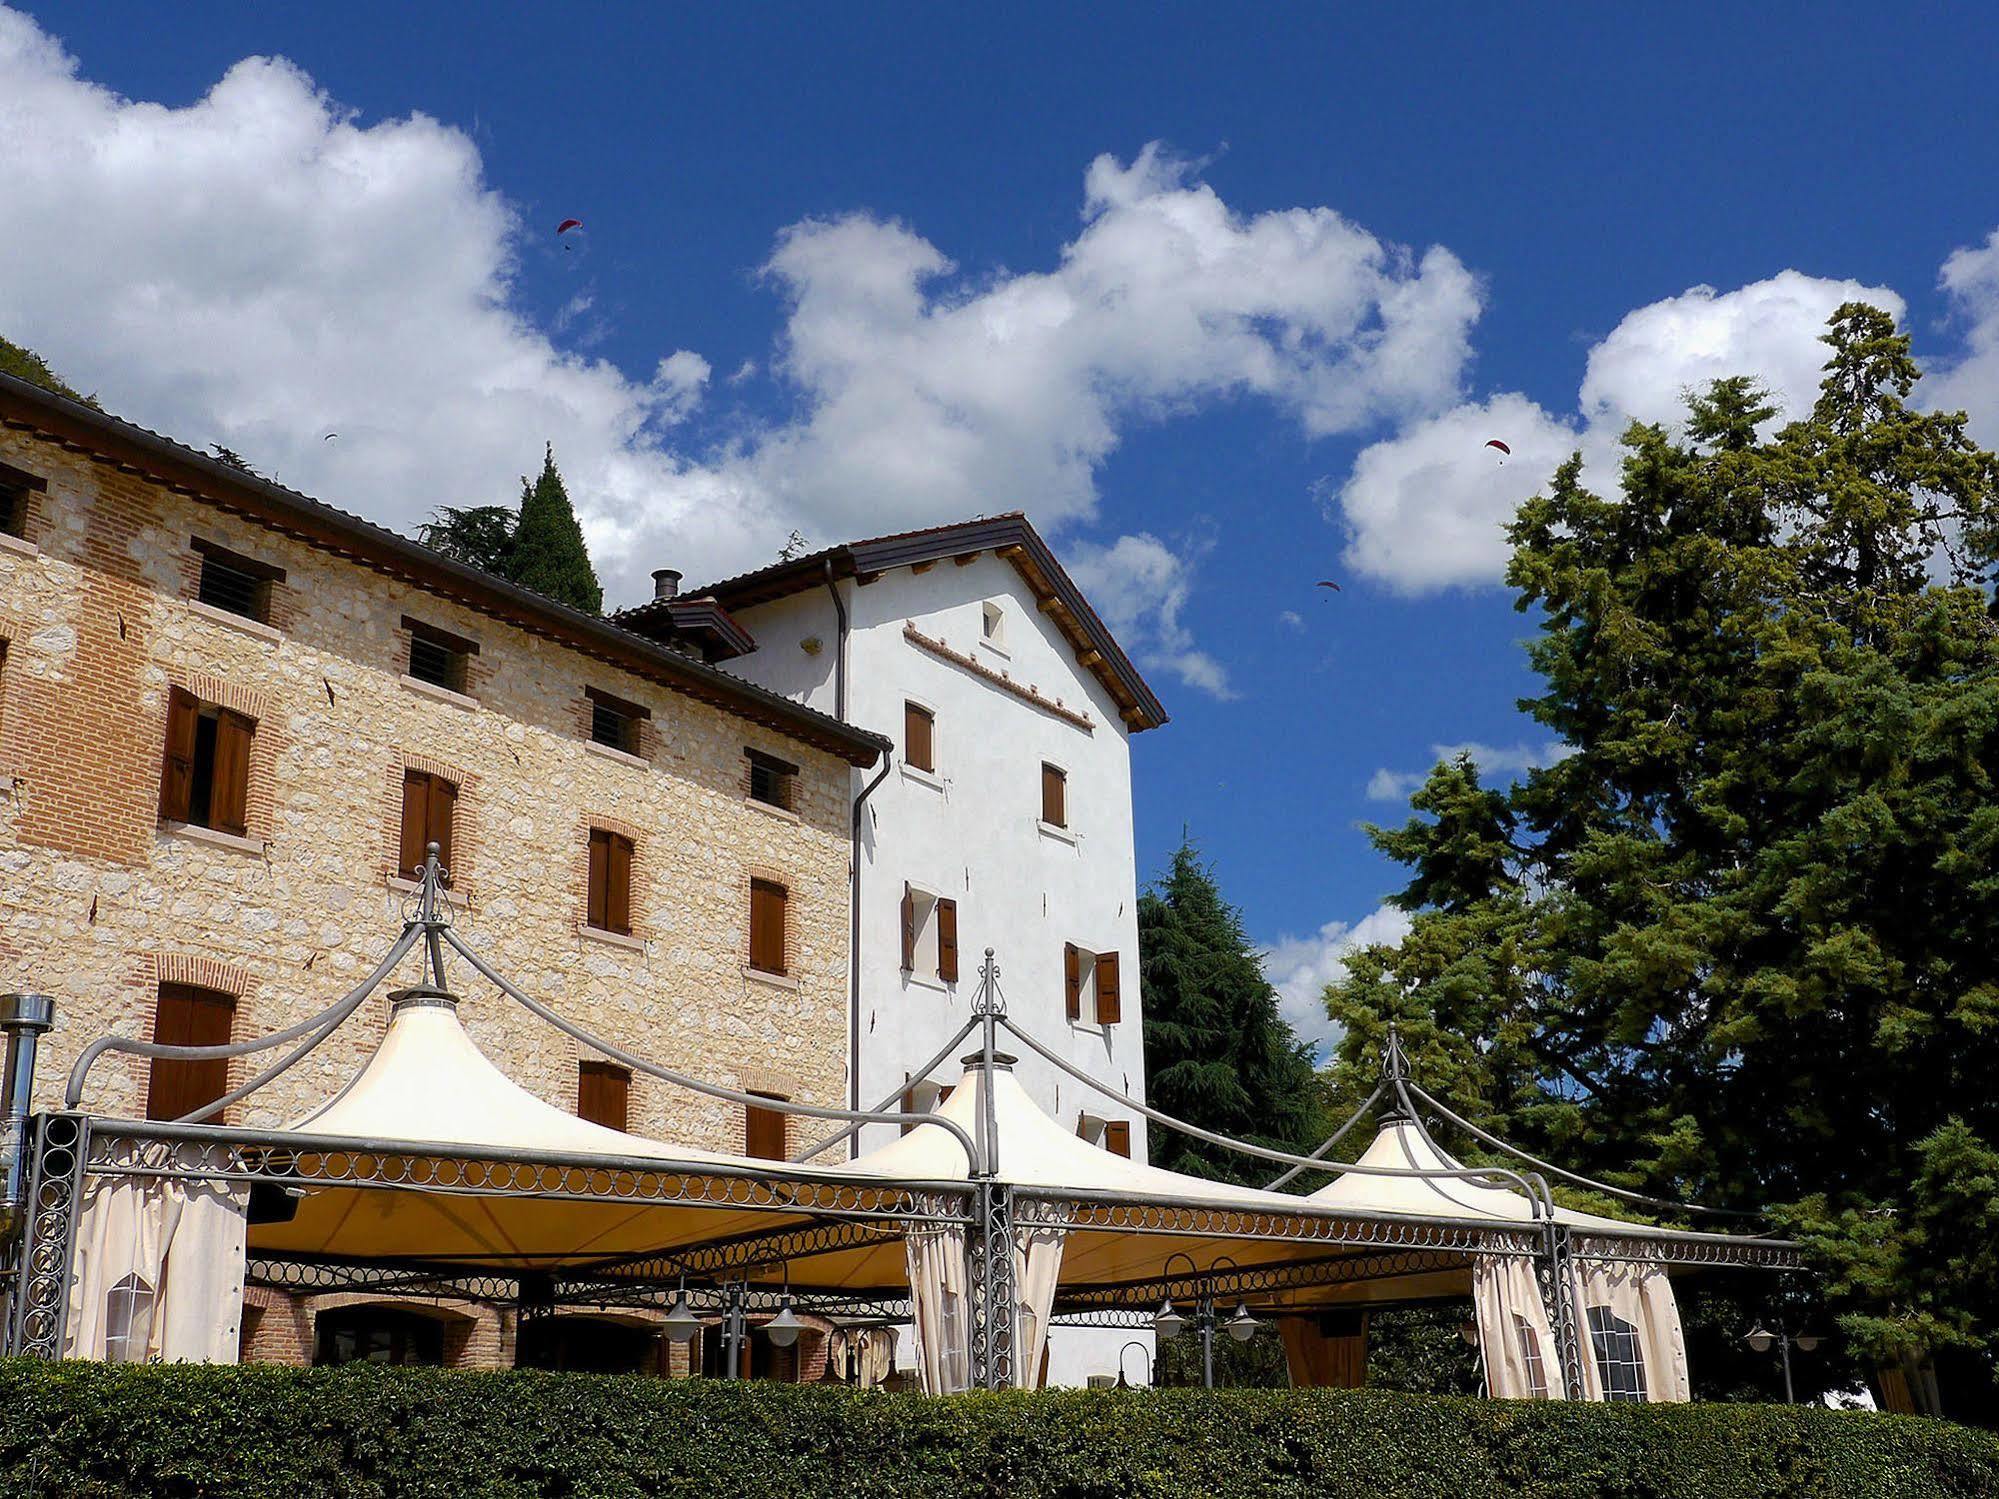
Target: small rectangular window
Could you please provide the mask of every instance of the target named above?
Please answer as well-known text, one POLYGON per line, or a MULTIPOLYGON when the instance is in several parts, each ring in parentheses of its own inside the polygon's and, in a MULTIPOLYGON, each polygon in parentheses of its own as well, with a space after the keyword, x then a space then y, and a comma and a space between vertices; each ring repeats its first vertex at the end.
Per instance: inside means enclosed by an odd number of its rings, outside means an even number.
MULTIPOLYGON (((788 1115, 782 1111, 753 1105, 745 1105, 745 1154, 751 1157, 775 1160, 788 1159, 788 1115)), ((751 1090, 755 1096, 768 1098, 775 1102, 789 1101, 783 1096, 751 1090)))
POLYGON ((588 884, 586 922, 592 928, 630 936, 630 894, 633 841, 622 834, 602 829, 592 829, 589 834, 588 884))
POLYGON ((453 854, 453 834, 459 786, 442 776, 407 768, 404 774, 403 804, 399 845, 399 873, 404 879, 420 879, 426 859, 428 843, 438 844, 440 867, 450 871, 453 854))
POLYGON ((32 493, 46 491, 46 479, 0 462, 0 532, 27 541, 32 493))
POLYGON ((1005 618, 1001 606, 995 602, 988 601, 982 605, 982 637, 988 644, 1003 648, 1005 643, 1005 618))
MULTIPOLYGON (((152 1039, 156 1044, 182 1046, 219 1046, 231 1041, 236 1002, 229 994, 190 985, 162 982, 158 990, 152 1039)), ((146 1118, 156 1121, 174 1121, 208 1106, 228 1092, 227 1059, 198 1059, 154 1058, 150 1064, 146 1118)))
POLYGON ((784 886, 773 881, 757 878, 751 880, 749 924, 749 962, 753 969, 780 976, 787 974, 787 947, 788 893, 784 886))
POLYGON ((921 771, 935 772, 934 733, 934 712, 914 702, 905 702, 904 760, 906 764, 921 771))
POLYGON ((256 721, 232 710, 204 704, 183 688, 170 689, 160 805, 161 817, 167 821, 207 827, 239 836, 247 835, 247 799, 249 767, 256 721))
POLYGON ((1053 827, 1067 827, 1066 798, 1066 773, 1057 766, 1044 762, 1041 768, 1041 821, 1053 827))
POLYGON ((748 771, 748 794, 752 800, 787 810, 796 811, 796 779, 800 769, 792 763, 753 749, 745 749, 748 771))
POLYGON ((649 709, 586 686, 584 690, 591 712, 590 738, 595 743, 633 755, 640 753, 640 725, 650 717, 649 709))
POLYGON ((460 693, 465 691, 469 658, 479 652, 475 642, 405 616, 401 624, 411 635, 407 674, 413 679, 460 693))
POLYGON ((284 579, 283 570, 227 550, 200 538, 192 538, 192 547, 200 555, 200 569, 196 597, 204 605, 263 623, 269 623, 272 585, 284 579))
POLYGON ((620 1131, 627 1130, 631 1073, 628 1069, 606 1061, 584 1060, 579 1063, 579 1077, 577 1113, 580 1118, 620 1131))
POLYGON ((902 966, 905 972, 933 975, 947 984, 958 980, 958 921, 955 901, 922 891, 906 883, 901 908, 902 966))

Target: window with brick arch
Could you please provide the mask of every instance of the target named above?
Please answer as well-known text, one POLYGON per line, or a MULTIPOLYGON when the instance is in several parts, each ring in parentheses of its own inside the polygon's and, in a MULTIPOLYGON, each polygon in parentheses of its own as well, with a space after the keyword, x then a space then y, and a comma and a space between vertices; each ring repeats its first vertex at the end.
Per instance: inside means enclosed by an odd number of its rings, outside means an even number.
MULTIPOLYGON (((237 1000, 226 993, 183 983, 160 983, 151 1038, 157 1044, 180 1046, 217 1046, 231 1041, 237 1000)), ((228 1062, 226 1058, 193 1060, 157 1057, 150 1062, 146 1118, 157 1121, 173 1121, 208 1106, 228 1092, 228 1062)))
MULTIPOLYGON (((779 1110, 752 1105, 745 1105, 745 1154, 751 1157, 776 1160, 788 1159, 788 1115, 779 1110)), ((789 1101, 782 1095, 750 1090, 755 1096, 767 1098, 775 1102, 789 1101)))
POLYGON ((164 821, 204 827, 237 836, 246 836, 250 763, 257 721, 237 711, 202 702, 183 687, 170 688, 161 783, 160 814, 164 821))
POLYGON ((620 1131, 628 1130, 631 1071, 623 1067, 606 1061, 584 1060, 579 1063, 578 1117, 620 1131))
POLYGON ((782 976, 788 975, 787 956, 788 894, 786 887, 772 880, 753 878, 750 883, 749 938, 749 963, 752 968, 765 973, 782 976))
POLYGON ((593 929, 630 936, 631 877, 634 849, 632 839, 611 830, 592 828, 589 835, 586 923, 593 929))
POLYGON ((440 865, 449 872, 453 866, 453 835, 459 791, 457 784, 440 775, 408 768, 404 771, 398 873, 405 879, 415 880, 421 878, 429 842, 438 844, 440 865))

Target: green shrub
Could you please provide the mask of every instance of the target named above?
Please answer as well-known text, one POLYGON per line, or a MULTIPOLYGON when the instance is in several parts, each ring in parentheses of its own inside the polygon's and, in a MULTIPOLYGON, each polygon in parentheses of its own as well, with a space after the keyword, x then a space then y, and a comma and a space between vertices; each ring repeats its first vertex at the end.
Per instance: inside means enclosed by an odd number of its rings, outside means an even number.
POLYGON ((810 1387, 529 1373, 463 1373, 356 1366, 335 1370, 179 1366, 160 1368, 0 1363, 0 1471, 6 1495, 53 1499, 117 1496, 500 1496, 749 1495, 759 1499, 902 1499, 906 1496, 1312 1496, 1423 1499, 1510 1495, 1547 1499, 1654 1496, 1690 1499, 1964 1496, 1999 1494, 1999 1437, 1938 1422, 1786 1407, 1520 1404, 1362 1392, 1202 1391, 1060 1392, 932 1399, 810 1387))

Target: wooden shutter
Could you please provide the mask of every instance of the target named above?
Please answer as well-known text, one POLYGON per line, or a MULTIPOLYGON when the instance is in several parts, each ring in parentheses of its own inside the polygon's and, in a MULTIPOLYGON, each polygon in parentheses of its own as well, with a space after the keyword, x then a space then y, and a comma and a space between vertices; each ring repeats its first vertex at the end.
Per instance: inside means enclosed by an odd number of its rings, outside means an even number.
POLYGON ((433 775, 428 778, 430 782, 426 824, 426 841, 438 844, 440 866, 449 871, 453 857, 453 831, 458 788, 455 784, 441 777, 433 775))
POLYGON ((955 982, 959 976, 956 902, 948 899, 938 899, 936 907, 936 916, 938 936, 938 977, 947 982, 955 982))
POLYGON ((1119 979, 1119 956, 1115 951, 1096 956, 1096 1019, 1099 1024, 1108 1025, 1121 1021, 1121 999, 1119 979))
POLYGON ((602 830, 591 829, 588 836, 588 854, 586 900, 586 925, 600 930, 607 929, 606 902, 609 881, 608 876, 609 834, 602 830))
POLYGON ((170 690, 161 790, 160 815, 165 820, 183 822, 189 820, 192 798, 194 750, 199 703, 191 694, 177 686, 170 690))
POLYGON ((930 711, 912 702, 905 702, 905 761, 913 767, 925 771, 934 771, 934 717, 930 711))
POLYGON ((1059 767, 1044 763, 1042 767, 1042 821, 1056 827, 1066 826, 1066 775, 1059 767))
POLYGON ((752 967, 765 972, 782 975, 786 973, 785 944, 788 896, 784 887, 771 881, 753 878, 751 886, 750 929, 750 962, 752 967))
POLYGON ((250 753, 254 738, 255 722, 246 716, 224 708, 218 714, 215 756, 211 777, 210 826, 241 837, 247 833, 247 799, 250 753))
POLYGON ((621 1131, 628 1129, 628 1117, 630 1073, 624 1068, 607 1062, 586 1060, 580 1062, 577 1113, 580 1118, 621 1131))
POLYGON ((1081 1019, 1081 952, 1073 943, 1064 945, 1064 963, 1065 1001, 1067 1018, 1073 1022, 1081 1019))
POLYGON ((416 879, 420 874, 425 854, 424 843, 428 817, 428 798, 430 778, 426 773, 406 769, 404 775, 402 816, 399 849, 399 872, 404 878, 416 879))
MULTIPOLYGON (((788 1155, 787 1127, 788 1116, 780 1111, 746 1104, 745 1113, 745 1153, 751 1157, 778 1160, 786 1159, 788 1155)), ((759 1094, 777 1101, 785 1101, 776 1095, 759 1094)))
MULTIPOLYGON (((917 1113, 914 1084, 903 1089, 900 1102, 900 1111, 905 1115, 917 1113)), ((900 1126, 900 1133, 906 1135, 917 1126, 914 1122, 906 1119, 900 1126)))
MULTIPOLYGON (((231 1038, 236 1000, 226 994, 187 985, 164 983, 159 986, 153 1040, 166 1045, 203 1046, 226 1044, 231 1038)), ((214 1101, 228 1091, 227 1059, 195 1060, 156 1058, 150 1064, 146 1117, 158 1121, 177 1119, 214 1101)))
POLYGON ((630 910, 631 869, 633 858, 633 842, 622 834, 610 833, 608 837, 606 867, 605 928, 621 935, 631 935, 630 910))
POLYGON ((906 882, 900 905, 901 966, 904 972, 912 972, 914 967, 915 923, 915 896, 911 886, 906 882))
POLYGON ((1104 1128, 1103 1145, 1106 1150, 1123 1157, 1129 1158, 1131 1154, 1131 1124, 1126 1121, 1107 1121, 1104 1128))

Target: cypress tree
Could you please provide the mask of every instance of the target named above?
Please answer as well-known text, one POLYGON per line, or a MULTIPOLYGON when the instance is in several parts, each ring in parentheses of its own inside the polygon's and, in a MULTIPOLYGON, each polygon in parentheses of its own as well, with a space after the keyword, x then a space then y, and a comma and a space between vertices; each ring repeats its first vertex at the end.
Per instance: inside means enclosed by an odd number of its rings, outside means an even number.
POLYGON ((504 572, 513 582, 592 615, 601 611, 602 590, 591 564, 581 529, 548 446, 542 472, 532 484, 523 477, 519 516, 504 572))
MULTIPOLYGON (((1140 897, 1137 914, 1149 1101, 1164 1112, 1225 1135, 1284 1150, 1309 1150, 1322 1136, 1323 1113, 1319 1089, 1307 1052, 1280 1016, 1277 995, 1243 929, 1239 912, 1224 901, 1210 869, 1202 864, 1192 843, 1182 843, 1164 877, 1140 897)), ((1261 1182, 1282 1169, 1205 1144, 1176 1132, 1155 1128, 1148 1133, 1151 1163, 1191 1174, 1235 1182, 1261 1182)))

